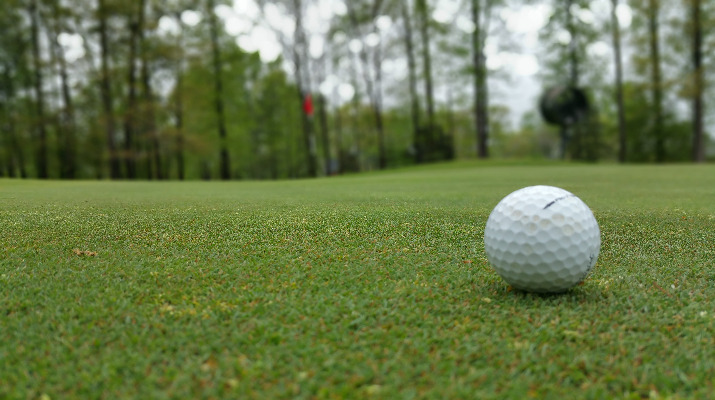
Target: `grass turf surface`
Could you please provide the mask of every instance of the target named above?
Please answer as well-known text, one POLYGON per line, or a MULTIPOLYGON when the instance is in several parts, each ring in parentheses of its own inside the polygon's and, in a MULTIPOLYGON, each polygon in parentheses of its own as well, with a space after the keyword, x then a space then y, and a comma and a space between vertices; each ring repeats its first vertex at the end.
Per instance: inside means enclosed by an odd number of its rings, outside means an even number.
POLYGON ((145 398, 526 398, 704 398, 715 392, 715 166, 651 166, 509 165, 458 163, 438 166, 310 181, 205 183, 41 182, 0 180, 0 398, 138 397, 145 398), (585 283, 562 295, 535 295, 512 291, 488 266, 483 247, 483 231, 489 212, 503 196, 518 188, 535 184, 552 184, 574 192, 591 207, 601 227, 602 246, 598 264, 585 283))

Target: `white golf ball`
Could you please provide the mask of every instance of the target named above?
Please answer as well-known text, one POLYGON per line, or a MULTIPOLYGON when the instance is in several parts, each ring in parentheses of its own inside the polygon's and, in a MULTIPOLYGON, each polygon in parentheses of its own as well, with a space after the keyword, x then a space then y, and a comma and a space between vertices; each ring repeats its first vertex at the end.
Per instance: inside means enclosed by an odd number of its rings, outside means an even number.
POLYGON ((599 226, 593 214, 587 205, 573 194, 560 188, 549 186, 532 186, 520 189, 508 195, 500 201, 491 213, 486 224, 484 235, 485 248, 488 259, 495 270, 504 280, 517 289, 535 292, 562 292, 583 281, 595 265, 599 254, 601 240, 599 226))

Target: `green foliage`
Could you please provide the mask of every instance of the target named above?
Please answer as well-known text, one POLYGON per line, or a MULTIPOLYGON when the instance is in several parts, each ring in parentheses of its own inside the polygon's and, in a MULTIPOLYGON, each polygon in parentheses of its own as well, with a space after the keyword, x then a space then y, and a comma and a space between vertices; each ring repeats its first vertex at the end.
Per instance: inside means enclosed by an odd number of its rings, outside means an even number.
MULTIPOLYGON (((655 140, 651 102, 649 95, 642 84, 628 83, 624 86, 625 111, 627 116, 626 121, 627 143, 628 154, 627 161, 632 162, 655 162, 655 140)), ((690 160, 691 138, 691 127, 688 122, 678 118, 673 108, 667 108, 664 117, 664 124, 665 130, 668 134, 666 141, 666 159, 671 162, 686 161, 690 160)), ((600 121, 603 134, 602 142, 610 144, 610 148, 604 153, 615 154, 615 147, 617 131, 615 109, 604 104, 600 121)))
POLYGON ((288 81, 288 77, 276 64, 264 77, 257 82, 254 88, 257 126, 253 136, 253 142, 250 147, 255 157, 250 166, 252 178, 267 178, 274 179, 291 177, 296 169, 296 146, 293 125, 285 122, 294 120, 296 125, 300 120, 301 105, 295 94, 297 90, 293 84, 288 81))
POLYGON ((453 138, 445 132, 441 125, 436 125, 432 126, 422 126, 417 129, 415 143, 416 159, 418 163, 428 163, 432 162, 450 160, 454 158, 454 149, 453 138))
POLYGON ((708 398, 713 392, 715 310, 714 265, 715 172, 712 166, 592 166, 546 163, 453 163, 342 178, 275 182, 209 183, 48 182, 0 180, 0 290, 0 397, 5 398, 337 398, 708 398), (487 264, 481 237, 490 211, 503 196, 520 187, 537 183, 561 186, 579 195, 592 209, 601 227, 602 247, 597 266, 585 283, 562 295, 541 296, 512 291, 487 264))
MULTIPOLYGON (((105 0, 101 3, 78 0, 38 1, 39 33, 42 44, 39 71, 30 62, 29 2, 6 0, 0 14, 0 128, 0 176, 37 176, 36 132, 41 124, 47 133, 49 178, 61 178, 65 147, 75 147, 78 178, 105 178, 109 176, 107 138, 116 139, 123 177, 127 175, 131 158, 136 158, 139 179, 156 178, 159 165, 176 179, 181 139, 188 179, 218 177, 221 144, 215 113, 215 91, 208 23, 214 5, 231 5, 229 0, 192 2, 187 0, 133 2, 105 0), (46 44, 61 33, 86 54, 67 63, 75 123, 67 124, 59 82, 60 58, 46 44), (99 17, 106 18, 111 108, 106 116, 100 91, 104 71, 100 68, 99 17), (32 86, 37 73, 44 78, 45 119, 39 120, 32 86), (203 16, 197 26, 177 22, 187 10, 203 16), (184 81, 181 99, 174 85, 181 73, 184 81), (114 130, 109 135, 104 124, 112 117, 114 130), (179 99, 184 116, 179 128, 179 99), (170 30, 170 21, 178 23, 179 31, 170 30), (142 15, 142 28, 135 31, 142 15), (137 144, 132 151, 129 138, 137 144), (132 97, 130 81, 136 89, 132 97)), ((383 114, 386 166, 395 167, 414 163, 416 152, 426 160, 475 157, 473 37, 464 19, 474 3, 463 1, 452 23, 434 19, 440 5, 433 1, 365 0, 348 3, 355 12, 333 17, 325 35, 325 57, 334 62, 323 64, 308 57, 308 37, 294 41, 283 31, 284 54, 305 57, 302 86, 334 87, 327 106, 327 146, 318 132, 322 118, 311 122, 322 167, 341 165, 341 172, 371 170, 381 166, 375 107, 383 114), (413 54, 422 55, 428 42, 429 60, 416 57, 415 121, 408 118, 410 87, 398 74, 406 55, 403 18, 412 18, 413 54), (349 105, 338 99, 339 85, 350 82, 357 94, 349 105), (380 16, 390 18, 390 28, 380 32, 380 45, 373 45, 380 16), (363 53, 353 54, 347 45, 353 37, 364 41, 363 53), (423 85, 428 61, 434 74, 433 85, 423 85), (431 86, 437 105, 426 107, 427 86, 431 86), (376 70, 383 60, 385 69, 379 85, 376 70), (434 109, 433 121, 425 120, 425 108, 434 109), (430 28, 423 41, 419 28, 430 28)), ((307 176, 306 147, 296 76, 283 68, 283 59, 267 66, 256 54, 246 54, 236 44, 236 38, 219 28, 218 42, 222 55, 228 150, 231 157, 231 177, 260 179, 295 178, 307 176)), ((581 133, 570 142, 571 159, 614 159, 618 148, 609 55, 588 50, 596 42, 610 43, 608 17, 598 4, 584 0, 571 0, 573 25, 569 26, 567 2, 480 0, 482 39, 500 54, 518 52, 519 33, 510 31, 501 9, 548 2, 553 12, 540 35, 544 51, 539 55, 543 68, 539 76, 546 88, 565 82, 570 74, 570 43, 564 39, 565 30, 574 32, 580 85, 587 89, 596 111, 581 133)), ((691 63, 689 2, 660 2, 663 108, 666 161, 687 161, 691 145, 688 103, 696 94, 691 63)), ((623 33, 626 46, 636 49, 625 63, 630 87, 626 89, 629 161, 653 162, 655 128, 648 114, 653 107, 649 70, 646 1, 629 1, 634 12, 633 25, 623 33)), ((533 120, 513 130, 499 108, 490 111, 491 152, 494 157, 553 158, 557 132, 533 120)), ((259 2, 289 16, 296 6, 308 14, 315 1, 259 2)), ((705 77, 712 76, 715 37, 707 28, 703 33, 705 77)), ((705 79, 706 130, 713 126, 713 86, 705 79)), ((703 1, 703 26, 711 26, 715 15, 715 5, 703 1)), ((489 83, 509 76, 506 68, 489 72, 489 83)), ((513 82, 493 91, 502 95, 513 82)))
MULTIPOLYGON (((533 112, 525 115, 519 130, 515 132, 507 129, 503 119, 496 118, 492 118, 491 135, 492 135, 491 148, 493 154, 496 158, 519 159, 545 159, 558 157, 557 149, 559 145, 557 129, 543 124, 540 116, 533 112)), ((498 115, 496 110, 492 108, 491 115, 493 116, 498 115)))
POLYGON ((570 84, 572 63, 571 56, 571 40, 575 38, 575 45, 576 69, 579 79, 577 85, 591 85, 595 82, 601 82, 601 72, 606 61, 592 58, 587 51, 588 46, 600 38, 601 34, 596 25, 581 22, 577 14, 572 11, 579 10, 590 10, 591 5, 588 0, 574 0, 569 2, 559 1, 550 1, 553 11, 547 23, 541 31, 540 36, 545 48, 540 56, 546 68, 542 75, 546 86, 570 84), (567 10, 567 4, 572 4, 571 10, 567 10), (569 17, 571 22, 569 26, 569 17))

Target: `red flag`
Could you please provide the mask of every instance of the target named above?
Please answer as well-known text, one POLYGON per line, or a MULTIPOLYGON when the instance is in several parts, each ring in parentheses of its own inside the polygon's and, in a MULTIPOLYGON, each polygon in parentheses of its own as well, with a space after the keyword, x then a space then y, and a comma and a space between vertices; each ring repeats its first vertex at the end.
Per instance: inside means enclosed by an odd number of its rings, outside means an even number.
POLYGON ((312 117, 314 112, 314 109, 312 100, 312 96, 308 93, 305 97, 303 105, 303 109, 305 113, 308 117, 312 117))

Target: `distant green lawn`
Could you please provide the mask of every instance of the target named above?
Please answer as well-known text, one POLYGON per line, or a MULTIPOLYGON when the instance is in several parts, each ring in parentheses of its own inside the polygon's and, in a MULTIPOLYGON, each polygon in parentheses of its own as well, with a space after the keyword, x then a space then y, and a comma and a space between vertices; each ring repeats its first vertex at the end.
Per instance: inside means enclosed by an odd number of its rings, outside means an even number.
POLYGON ((715 392, 715 166, 609 166, 458 163, 336 178, 285 182, 177 183, 52 182, 0 180, 0 398, 320 398, 480 398, 707 398, 715 392), (548 183, 574 192, 592 208, 602 230, 602 248, 597 266, 585 283, 562 295, 541 296, 512 291, 487 264, 482 234, 489 212, 501 198, 517 188, 548 183))

